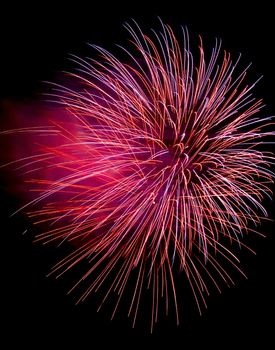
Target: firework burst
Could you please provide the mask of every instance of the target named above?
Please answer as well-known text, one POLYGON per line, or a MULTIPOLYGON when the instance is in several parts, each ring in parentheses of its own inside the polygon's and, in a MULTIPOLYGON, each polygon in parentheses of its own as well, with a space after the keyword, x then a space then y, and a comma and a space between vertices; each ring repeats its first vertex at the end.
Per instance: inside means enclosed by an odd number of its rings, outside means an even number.
POLYGON ((71 57, 78 65, 78 71, 69 75, 77 88, 54 85, 53 96, 67 113, 61 120, 49 123, 47 127, 29 128, 30 135, 44 135, 36 142, 34 155, 20 160, 27 169, 28 182, 36 196, 21 210, 34 206, 28 214, 37 223, 42 223, 49 228, 35 239, 44 242, 71 241, 75 250, 55 266, 51 272, 59 276, 86 259, 91 265, 75 286, 92 276, 87 289, 79 300, 84 300, 90 293, 108 285, 100 308, 111 292, 115 291, 119 295, 114 309, 115 313, 134 268, 137 276, 130 300, 129 312, 135 324, 143 289, 149 287, 152 292, 152 326, 157 321, 160 298, 164 298, 167 312, 170 295, 174 301, 177 322, 179 322, 177 295, 173 275, 178 270, 184 271, 194 294, 199 311, 205 304, 205 296, 208 292, 207 285, 212 282, 219 291, 218 278, 228 284, 233 282, 225 267, 231 265, 241 272, 238 259, 232 251, 233 244, 244 245, 240 240, 245 232, 257 232, 253 229, 267 213, 261 203, 263 198, 270 195, 269 185, 274 174, 268 169, 274 159, 272 154, 260 150, 257 146, 265 142, 266 137, 275 134, 267 130, 272 118, 256 116, 264 105, 253 97, 251 91, 253 87, 244 84, 247 68, 236 74, 239 59, 233 62, 229 53, 221 53, 221 44, 217 39, 209 58, 206 59, 201 39, 197 64, 190 50, 188 31, 183 27, 182 41, 178 41, 170 27, 163 24, 160 33, 154 32, 151 38, 143 34, 137 25, 135 30, 126 24, 131 36, 132 52, 122 48, 127 57, 125 64, 103 48, 93 46, 101 57, 97 60, 71 57))

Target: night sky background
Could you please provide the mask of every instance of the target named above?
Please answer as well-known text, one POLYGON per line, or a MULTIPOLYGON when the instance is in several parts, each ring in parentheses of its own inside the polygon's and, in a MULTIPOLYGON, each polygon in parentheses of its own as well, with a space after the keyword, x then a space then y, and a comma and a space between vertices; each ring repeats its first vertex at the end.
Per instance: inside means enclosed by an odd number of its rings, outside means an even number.
MULTIPOLYGON (((109 313, 95 311, 96 298, 91 297, 85 304, 75 306, 75 297, 65 295, 73 279, 70 273, 63 279, 45 278, 50 268, 64 252, 54 247, 42 247, 32 242, 33 234, 21 234, 31 225, 24 216, 8 217, 18 206, 18 201, 8 188, 7 174, 3 171, 1 175, 0 192, 1 216, 1 255, 4 259, 2 265, 1 288, 6 293, 2 298, 1 327, 8 342, 2 349, 19 348, 12 345, 19 343, 20 347, 31 346, 39 350, 42 346, 64 349, 71 345, 78 349, 93 349, 104 348, 108 343, 112 347, 124 346, 163 347, 166 343, 169 348, 192 349, 200 347, 223 349, 226 344, 236 348, 257 345, 262 349, 272 348, 274 344, 274 223, 264 223, 260 229, 267 237, 246 240, 258 253, 256 257, 243 251, 240 255, 243 267, 249 278, 247 281, 236 274, 236 286, 228 289, 224 286, 222 296, 214 291, 208 299, 208 308, 202 316, 198 315, 193 300, 187 292, 182 301, 186 311, 181 317, 181 324, 177 327, 172 316, 156 325, 153 335, 149 335, 149 326, 141 324, 135 329, 131 329, 131 323, 122 313, 112 322, 109 313)), ((271 6, 262 1, 255 5, 250 4, 241 8, 233 2, 203 5, 196 3, 192 6, 186 1, 167 1, 164 5, 154 4, 154 11, 137 2, 126 5, 110 5, 104 2, 85 4, 78 1, 63 7, 47 3, 4 6, 1 10, 0 33, 0 108, 8 101, 28 104, 40 98, 39 94, 44 88, 42 81, 53 81, 58 72, 72 67, 67 58, 69 53, 80 55, 90 54, 86 43, 94 43, 113 51, 114 43, 126 44, 129 37, 122 24, 133 18, 145 29, 159 26, 157 16, 173 26, 187 25, 192 35, 201 34, 206 48, 211 49, 215 37, 223 38, 223 47, 236 56, 241 51, 244 65, 253 62, 250 72, 251 82, 261 76, 265 76, 255 89, 256 96, 263 97, 267 105, 266 114, 275 114, 274 88, 275 84, 274 43, 274 15, 271 6)), ((275 218, 274 202, 264 201, 271 217, 275 218)), ((6 125, 5 114, 2 108, 0 124, 1 129, 6 125)), ((1 153, 6 151, 1 140, 1 153)))

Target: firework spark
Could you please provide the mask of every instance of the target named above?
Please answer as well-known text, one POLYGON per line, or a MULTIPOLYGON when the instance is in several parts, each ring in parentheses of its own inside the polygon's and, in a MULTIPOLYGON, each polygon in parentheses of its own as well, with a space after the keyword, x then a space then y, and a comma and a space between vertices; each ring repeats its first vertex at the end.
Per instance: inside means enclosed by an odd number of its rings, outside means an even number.
POLYGON ((66 240, 73 242, 74 251, 55 266, 51 272, 59 276, 84 260, 89 260, 89 268, 74 287, 93 275, 89 286, 79 300, 84 300, 91 293, 109 284, 100 308, 112 291, 119 295, 114 309, 115 313, 133 270, 137 276, 130 300, 129 313, 135 324, 143 289, 149 287, 152 292, 152 326, 157 321, 160 299, 164 297, 167 311, 171 294, 174 302, 177 323, 179 319, 177 295, 174 280, 174 272, 180 270, 185 273, 192 289, 200 312, 208 292, 207 285, 211 282, 220 290, 217 280, 221 278, 227 285, 233 282, 226 268, 230 264, 242 273, 232 247, 235 243, 243 245, 240 240, 245 232, 257 233, 251 226, 268 215, 261 203, 263 198, 272 194, 269 188, 273 175, 269 167, 274 159, 273 155, 259 149, 269 135, 275 135, 267 129, 272 123, 271 118, 257 116, 263 105, 261 100, 255 100, 251 92, 255 84, 249 86, 244 84, 247 68, 238 73, 238 58, 234 64, 229 53, 221 53, 221 42, 217 40, 207 61, 201 39, 197 64, 190 50, 188 30, 182 28, 182 41, 178 41, 170 27, 162 24, 162 30, 158 33, 154 31, 151 38, 126 24, 132 38, 132 52, 122 48, 127 57, 124 63, 102 47, 92 46, 100 53, 100 60, 71 57, 78 65, 78 72, 70 75, 77 89, 54 84, 52 96, 57 97, 65 115, 43 127, 31 128, 27 130, 36 143, 32 142, 35 154, 20 160, 27 169, 28 182, 36 196, 20 210, 33 207, 28 215, 49 228, 35 239, 44 242, 62 242, 66 240))

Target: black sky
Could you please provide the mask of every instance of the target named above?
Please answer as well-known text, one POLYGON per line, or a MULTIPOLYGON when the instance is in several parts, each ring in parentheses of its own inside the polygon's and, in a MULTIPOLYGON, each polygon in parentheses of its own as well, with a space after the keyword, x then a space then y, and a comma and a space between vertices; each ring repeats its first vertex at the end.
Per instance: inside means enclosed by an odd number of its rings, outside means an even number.
MULTIPOLYGON (((44 277, 55 260, 56 250, 33 245, 31 236, 21 234, 29 224, 21 217, 10 219, 9 214, 16 208, 17 200, 6 189, 5 180, 1 176, 1 216, 2 252, 4 257, 2 287, 7 295, 2 299, 4 330, 10 345, 19 340, 21 347, 34 346, 38 349, 44 344, 65 349, 74 343, 77 349, 98 349, 100 340, 103 348, 108 342, 113 347, 126 345, 130 348, 135 345, 160 347, 166 342, 169 348, 193 349, 202 346, 224 349, 224 343, 238 349, 242 344, 245 348, 258 343, 261 349, 268 349, 273 344, 274 318, 274 224, 264 224, 261 229, 268 237, 251 241, 252 246, 258 253, 257 257, 251 257, 244 253, 242 257, 249 280, 237 279, 237 287, 225 289, 221 296, 214 293, 209 299, 209 307, 202 317, 195 315, 183 320, 179 328, 170 320, 157 326, 152 336, 140 329, 132 330, 130 323, 122 319, 110 322, 109 315, 96 313, 92 301, 76 307, 73 298, 65 295, 69 280, 57 281, 44 277)), ((253 62, 251 77, 256 79, 261 75, 265 76, 255 90, 268 106, 265 113, 275 114, 274 90, 275 82, 273 11, 270 6, 262 2, 241 7, 238 3, 205 4, 167 1, 164 5, 154 4, 153 10, 140 2, 124 5, 92 2, 88 5, 77 1, 69 5, 59 6, 47 3, 4 6, 1 12, 0 31, 0 73, 1 101, 31 101, 38 98, 38 94, 43 88, 42 81, 53 80, 57 72, 69 68, 70 64, 67 59, 68 53, 87 54, 87 42, 95 43, 112 50, 114 43, 126 43, 128 36, 121 24, 133 17, 144 28, 157 27, 157 15, 172 26, 187 25, 191 33, 201 34, 209 49, 216 36, 222 38, 224 48, 237 55, 242 52, 244 65, 253 62)), ((267 202, 270 213, 275 218, 274 203, 267 202)), ((6 118, 1 113, 1 122, 6 118)))

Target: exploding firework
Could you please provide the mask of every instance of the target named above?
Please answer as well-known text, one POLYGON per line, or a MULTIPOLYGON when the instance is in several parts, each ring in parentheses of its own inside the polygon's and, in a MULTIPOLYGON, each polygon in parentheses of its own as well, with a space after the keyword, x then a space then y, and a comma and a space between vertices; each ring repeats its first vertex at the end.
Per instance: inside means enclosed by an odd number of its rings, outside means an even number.
POLYGON ((53 267, 52 273, 59 276, 85 260, 90 264, 73 289, 87 279, 90 284, 79 300, 84 300, 91 292, 99 290, 107 285, 100 308, 114 290, 117 295, 114 314, 129 283, 129 279, 135 270, 136 279, 129 300, 129 314, 135 323, 144 288, 152 290, 152 326, 157 321, 160 299, 164 298, 167 312, 170 294, 174 302, 176 318, 179 323, 177 294, 173 274, 183 271, 190 285, 199 310, 205 305, 205 298, 210 282, 220 291, 218 280, 233 283, 227 268, 229 264, 241 272, 238 259, 233 252, 235 245, 243 246, 241 239, 244 233, 257 233, 254 228, 267 213, 261 203, 264 197, 272 194, 269 188, 273 175, 270 165, 274 159, 273 155, 258 148, 275 132, 268 131, 272 118, 257 116, 263 105, 261 100, 255 100, 251 92, 254 85, 244 85, 247 69, 238 71, 238 58, 234 63, 229 53, 221 53, 221 42, 217 40, 209 58, 206 59, 201 39, 197 63, 190 50, 188 31, 183 27, 181 41, 177 40, 171 28, 163 24, 160 33, 154 31, 151 38, 143 34, 138 27, 126 26, 131 35, 132 52, 122 48, 127 58, 124 63, 102 47, 92 46, 100 53, 97 60, 72 57, 79 67, 75 74, 70 74, 70 86, 54 85, 52 96, 62 110, 47 126, 39 126, 16 131, 28 132, 34 153, 20 160, 20 167, 26 168, 27 183, 35 195, 21 210, 26 210, 35 223, 48 228, 35 239, 44 242, 72 242, 73 252, 53 267))

